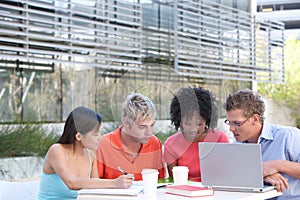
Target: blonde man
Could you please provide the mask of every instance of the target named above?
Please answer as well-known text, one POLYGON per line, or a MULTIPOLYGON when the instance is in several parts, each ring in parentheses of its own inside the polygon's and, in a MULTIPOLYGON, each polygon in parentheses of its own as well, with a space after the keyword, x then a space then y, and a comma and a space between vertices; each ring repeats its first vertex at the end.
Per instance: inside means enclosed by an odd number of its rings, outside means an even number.
POLYGON ((97 150, 98 173, 100 178, 113 179, 120 176, 123 173, 127 173, 134 174, 134 180, 142 180, 141 170, 145 168, 159 169, 159 178, 165 178, 165 172, 162 160, 162 145, 159 139, 152 134, 155 122, 156 110, 154 105, 149 98, 140 94, 133 94, 128 96, 122 107, 122 125, 114 131, 105 135, 101 141, 97 150))

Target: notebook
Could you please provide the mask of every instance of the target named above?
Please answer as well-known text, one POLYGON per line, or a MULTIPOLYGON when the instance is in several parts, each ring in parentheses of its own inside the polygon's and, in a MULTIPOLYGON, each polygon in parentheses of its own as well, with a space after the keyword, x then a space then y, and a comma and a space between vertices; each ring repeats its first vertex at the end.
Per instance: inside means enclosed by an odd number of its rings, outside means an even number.
POLYGON ((261 147, 260 144, 252 144, 230 143, 221 143, 199 142, 199 148, 200 164, 202 183, 205 186, 211 187, 215 190, 249 192, 265 192, 274 189, 274 186, 264 185, 262 167, 261 147))
POLYGON ((133 184, 130 188, 126 189, 82 189, 78 191, 78 194, 81 195, 96 195, 111 196, 109 195, 118 196, 128 196, 126 197, 135 196, 139 196, 143 194, 144 188, 144 187, 139 185, 135 185, 133 184))

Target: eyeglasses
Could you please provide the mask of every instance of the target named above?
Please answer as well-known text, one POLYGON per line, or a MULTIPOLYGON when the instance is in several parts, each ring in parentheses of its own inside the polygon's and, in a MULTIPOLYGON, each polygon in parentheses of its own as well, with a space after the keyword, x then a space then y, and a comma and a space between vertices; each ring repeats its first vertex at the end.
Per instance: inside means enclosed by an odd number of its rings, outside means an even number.
POLYGON ((226 120, 223 122, 229 126, 231 125, 235 127, 235 128, 239 128, 240 127, 244 124, 250 119, 249 118, 245 119, 245 120, 240 122, 234 121, 230 121, 226 119, 226 120))

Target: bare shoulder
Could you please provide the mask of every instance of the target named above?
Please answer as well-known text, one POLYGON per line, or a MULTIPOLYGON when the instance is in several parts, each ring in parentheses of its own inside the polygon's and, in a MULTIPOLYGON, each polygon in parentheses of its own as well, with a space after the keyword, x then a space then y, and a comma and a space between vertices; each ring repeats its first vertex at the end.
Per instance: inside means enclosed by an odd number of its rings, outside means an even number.
POLYGON ((48 151, 48 154, 51 155, 55 155, 59 154, 58 155, 63 153, 64 152, 64 148, 62 144, 54 143, 56 144, 51 145, 48 151))
POLYGON ((56 173, 56 169, 54 166, 58 163, 60 164, 64 162, 65 158, 64 148, 63 145, 59 144, 55 144, 51 145, 47 153, 44 166, 44 172, 50 174, 56 173))

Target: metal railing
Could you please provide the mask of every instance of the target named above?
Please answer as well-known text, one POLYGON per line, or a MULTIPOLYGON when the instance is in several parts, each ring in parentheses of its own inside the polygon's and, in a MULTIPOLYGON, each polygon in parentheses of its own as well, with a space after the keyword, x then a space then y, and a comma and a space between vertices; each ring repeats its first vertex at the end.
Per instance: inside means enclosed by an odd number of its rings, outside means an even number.
POLYGON ((128 1, 104 0, 91 0, 86 2, 66 0, 21 0, 10 0, 0 2, 0 68, 20 68, 32 70, 54 71, 54 65, 60 63, 96 67, 103 71, 108 70, 112 75, 116 69, 117 74, 123 70, 145 70, 144 66, 150 63, 157 63, 161 66, 173 66, 176 73, 181 76, 205 79, 224 79, 250 81, 284 82, 283 47, 283 35, 284 25, 278 22, 266 21, 259 19, 247 12, 205 0, 177 1, 164 5, 171 15, 148 18, 143 13, 147 8, 150 14, 152 9, 145 5, 128 1), (155 23, 169 23, 170 27, 156 26, 151 26, 151 22, 155 23))

